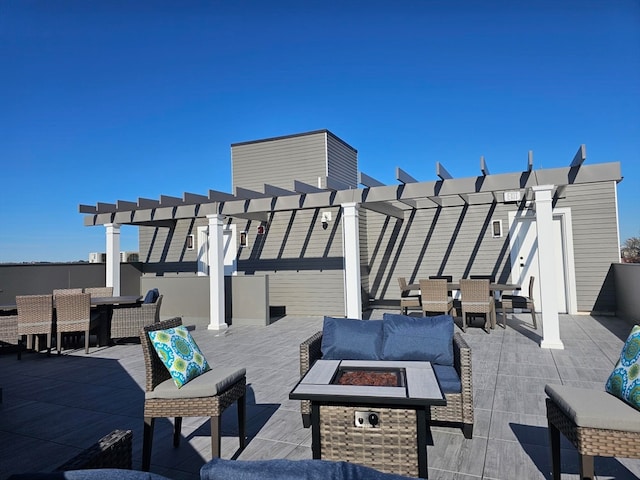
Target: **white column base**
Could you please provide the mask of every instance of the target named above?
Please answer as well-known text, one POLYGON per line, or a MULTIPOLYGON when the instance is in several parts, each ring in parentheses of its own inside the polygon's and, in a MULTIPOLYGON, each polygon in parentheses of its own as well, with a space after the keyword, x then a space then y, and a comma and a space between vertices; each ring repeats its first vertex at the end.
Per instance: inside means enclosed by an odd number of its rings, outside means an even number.
POLYGON ((541 343, 541 348, 554 349, 564 350, 564 345, 562 341, 558 340, 557 341, 545 340, 543 339, 541 343))

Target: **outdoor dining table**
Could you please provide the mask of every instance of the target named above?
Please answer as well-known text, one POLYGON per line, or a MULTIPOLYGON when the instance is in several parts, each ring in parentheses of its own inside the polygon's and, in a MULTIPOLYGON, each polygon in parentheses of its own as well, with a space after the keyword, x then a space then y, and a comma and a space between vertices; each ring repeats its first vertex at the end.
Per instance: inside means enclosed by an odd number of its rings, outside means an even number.
MULTIPOLYGON (((521 284, 499 283, 490 283, 489 286, 490 291, 495 292, 499 292, 517 290, 521 290, 521 284)), ((460 290, 460 282, 447 282, 448 290, 460 290)), ((419 283, 413 283, 407 285, 406 291, 419 291, 420 287, 419 283)))

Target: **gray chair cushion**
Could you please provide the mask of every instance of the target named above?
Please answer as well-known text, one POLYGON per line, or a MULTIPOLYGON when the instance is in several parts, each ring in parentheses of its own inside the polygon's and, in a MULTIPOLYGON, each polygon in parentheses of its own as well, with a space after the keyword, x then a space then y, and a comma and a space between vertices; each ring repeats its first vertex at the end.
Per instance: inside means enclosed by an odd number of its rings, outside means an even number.
POLYGON ((547 384, 544 391, 552 401, 579 427, 626 431, 633 432, 640 432, 640 412, 618 398, 604 391, 580 388, 562 385, 555 385, 547 384))
POLYGON ((209 397, 216 395, 228 388, 246 374, 246 368, 239 369, 231 367, 216 367, 191 380, 180 388, 177 388, 174 382, 171 378, 161 383, 152 392, 145 392, 145 399, 175 399, 209 397))

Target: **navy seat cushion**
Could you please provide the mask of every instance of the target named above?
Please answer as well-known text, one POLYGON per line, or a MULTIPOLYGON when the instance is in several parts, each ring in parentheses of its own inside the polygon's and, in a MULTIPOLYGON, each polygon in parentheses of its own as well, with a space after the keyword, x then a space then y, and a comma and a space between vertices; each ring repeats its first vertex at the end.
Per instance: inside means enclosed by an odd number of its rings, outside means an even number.
POLYGON ((143 301, 143 303, 147 304, 150 303, 155 303, 157 300, 159 296, 159 290, 156 288, 152 289, 150 289, 147 293, 143 301))
POLYGON ((280 459, 248 461, 214 458, 200 468, 200 480, 337 480, 407 480, 409 477, 381 472, 372 468, 342 461, 312 460, 292 460, 280 459))
POLYGON ((414 317, 396 314, 384 313, 383 318, 383 332, 384 336, 382 348, 382 360, 428 361, 434 364, 452 366, 454 361, 453 346, 454 320, 450 315, 442 315, 431 317, 414 317))
POLYGON ((380 360, 383 336, 383 320, 365 320, 341 318, 324 317, 323 332, 321 346, 322 358, 330 360, 380 360))
POLYGON ((442 390, 446 394, 450 394, 461 393, 461 381, 454 366, 449 366, 434 364, 432 364, 433 369, 442 390))

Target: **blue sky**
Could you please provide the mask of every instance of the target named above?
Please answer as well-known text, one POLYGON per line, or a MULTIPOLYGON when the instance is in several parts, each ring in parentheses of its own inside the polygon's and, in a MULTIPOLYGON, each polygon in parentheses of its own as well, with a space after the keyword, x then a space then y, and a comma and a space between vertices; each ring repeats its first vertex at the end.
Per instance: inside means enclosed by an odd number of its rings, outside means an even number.
MULTIPOLYGON (((87 260, 89 252, 106 250, 104 227, 85 227, 77 205, 192 193, 206 194, 209 189, 231 192, 230 144, 326 128, 359 150, 359 169, 385 183, 395 183, 395 167, 400 167, 422 182, 436 179, 435 165, 439 160, 455 178, 479 175, 479 156, 484 155, 492 174, 525 170, 528 150, 534 152, 534 168, 567 167, 581 143, 586 145, 588 163, 621 162, 624 180, 618 185, 620 240, 640 235, 640 155, 640 2, 636 0, 592 1, 330 1, 131 1, 3 0, 0 4, 0 262, 87 260)), ((137 250, 137 228, 123 227, 121 250, 137 250)))

